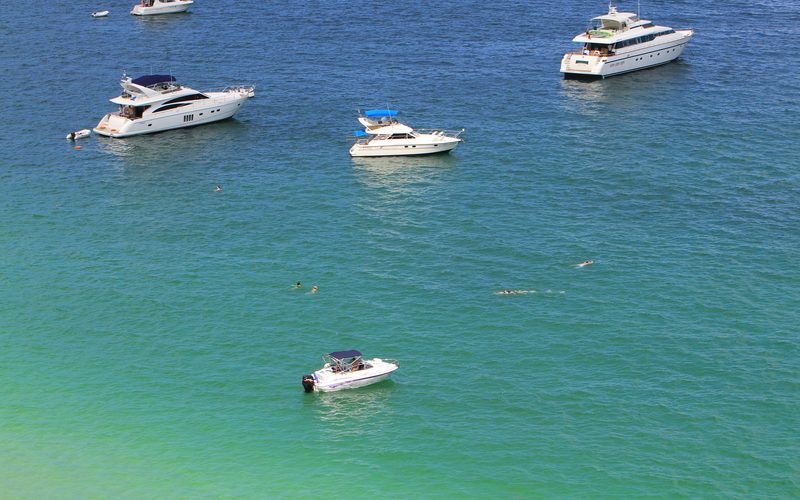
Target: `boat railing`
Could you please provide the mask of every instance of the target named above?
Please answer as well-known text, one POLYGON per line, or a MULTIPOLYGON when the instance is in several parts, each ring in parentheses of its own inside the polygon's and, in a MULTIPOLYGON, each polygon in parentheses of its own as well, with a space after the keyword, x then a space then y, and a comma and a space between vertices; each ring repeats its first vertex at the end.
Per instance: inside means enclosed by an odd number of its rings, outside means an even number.
POLYGON ((254 93, 256 86, 255 84, 244 84, 240 85, 233 85, 224 87, 220 92, 243 92, 248 94, 252 97, 254 93))
POLYGON ((424 134, 436 135, 449 137, 456 138, 466 130, 462 128, 463 129, 457 130, 430 129, 414 129, 414 131, 424 134))
POLYGON ((600 57, 610 57, 616 54, 613 52, 606 52, 606 53, 599 51, 594 50, 592 51, 581 50, 577 51, 571 51, 566 54, 573 55, 591 56, 600 57))

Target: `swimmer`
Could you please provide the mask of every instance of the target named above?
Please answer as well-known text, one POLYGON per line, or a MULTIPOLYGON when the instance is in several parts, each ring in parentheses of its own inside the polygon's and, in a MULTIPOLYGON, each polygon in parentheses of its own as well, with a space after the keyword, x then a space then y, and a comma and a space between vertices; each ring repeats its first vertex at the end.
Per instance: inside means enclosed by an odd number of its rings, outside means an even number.
POLYGON ((76 136, 75 132, 71 132, 69 135, 68 139, 72 141, 74 141, 76 140, 76 136))
POLYGON ((517 290, 505 289, 498 292, 494 292, 497 294, 501 294, 505 295, 512 294, 526 294, 531 292, 528 290, 517 290))
POLYGON ((580 267, 584 267, 595 263, 594 262, 593 260, 588 260, 584 261, 577 265, 580 267))
POLYGON ((301 288, 301 286, 302 286, 300 281, 298 281, 294 284, 294 288, 297 289, 301 288))
POLYGON ((318 287, 317 285, 313 285, 311 289, 311 293, 313 294, 317 293, 319 288, 318 287))
POLYGON ((222 190, 221 186, 220 185, 216 185, 214 191, 215 192, 221 192, 222 190))

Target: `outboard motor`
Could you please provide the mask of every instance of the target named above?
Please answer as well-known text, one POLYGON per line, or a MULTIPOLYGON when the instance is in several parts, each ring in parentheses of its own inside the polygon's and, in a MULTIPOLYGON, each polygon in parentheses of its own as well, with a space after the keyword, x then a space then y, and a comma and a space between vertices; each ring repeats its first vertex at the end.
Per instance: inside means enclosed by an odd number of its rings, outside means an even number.
POLYGON ((312 375, 304 375, 302 378, 302 384, 306 393, 310 393, 314 391, 315 385, 315 381, 312 375))

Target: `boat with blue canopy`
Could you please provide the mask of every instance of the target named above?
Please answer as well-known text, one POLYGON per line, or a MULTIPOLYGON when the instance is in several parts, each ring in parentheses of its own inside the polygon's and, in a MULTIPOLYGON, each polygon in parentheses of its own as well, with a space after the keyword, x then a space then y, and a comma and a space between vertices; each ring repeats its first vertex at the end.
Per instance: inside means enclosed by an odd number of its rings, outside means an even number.
POLYGON ((399 110, 388 109, 371 109, 359 114, 358 120, 365 127, 363 131, 356 131, 354 135, 357 139, 354 145, 350 148, 350 155, 356 157, 402 156, 432 154, 449 152, 464 140, 458 136, 465 130, 451 131, 436 129, 415 129, 400 122, 398 118, 399 110))

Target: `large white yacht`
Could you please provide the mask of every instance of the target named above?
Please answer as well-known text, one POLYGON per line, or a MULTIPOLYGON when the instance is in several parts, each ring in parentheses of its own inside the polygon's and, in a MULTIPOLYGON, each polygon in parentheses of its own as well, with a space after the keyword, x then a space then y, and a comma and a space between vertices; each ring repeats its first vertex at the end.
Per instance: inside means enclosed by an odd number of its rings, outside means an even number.
POLYGON ((229 87, 219 92, 201 92, 178 84, 172 75, 146 75, 135 79, 123 75, 120 85, 123 89, 122 95, 109 100, 120 107, 118 112, 106 114, 93 130, 99 134, 111 137, 125 137, 205 124, 232 117, 247 99, 254 96, 254 86, 229 87))
POLYGON ((139 4, 135 5, 131 11, 131 14, 140 16, 184 12, 194 3, 193 0, 141 0, 139 4))
POLYGON ((667 63, 679 57, 693 35, 693 29, 674 30, 668 27, 654 25, 651 21, 639 19, 637 14, 628 12, 620 12, 611 3, 607 14, 593 18, 593 26, 577 36, 572 41, 582 44, 582 50, 565 54, 561 62, 560 70, 566 78, 598 79, 656 66, 667 63))
POLYGON ((350 155, 356 157, 375 156, 399 156, 431 154, 448 152, 456 147, 463 140, 458 136, 464 131, 451 131, 428 129, 413 129, 397 120, 398 111, 387 109, 366 110, 358 119, 366 129, 354 132, 358 138, 349 151, 350 155))

